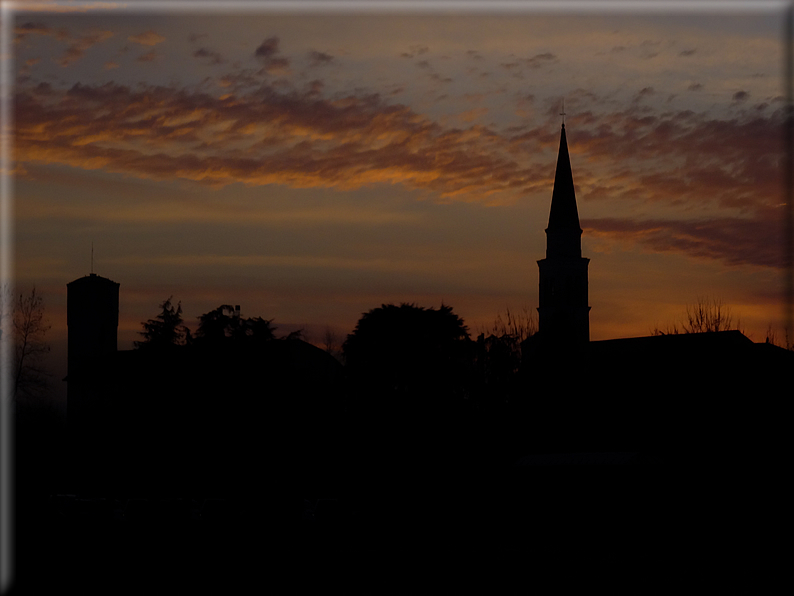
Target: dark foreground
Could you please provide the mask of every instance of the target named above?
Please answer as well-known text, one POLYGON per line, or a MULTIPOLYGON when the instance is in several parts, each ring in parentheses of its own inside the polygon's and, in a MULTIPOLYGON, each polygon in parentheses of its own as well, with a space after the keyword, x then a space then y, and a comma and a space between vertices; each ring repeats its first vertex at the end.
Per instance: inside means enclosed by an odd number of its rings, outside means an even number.
POLYGON ((270 594, 370 594, 525 593, 532 588, 564 590, 571 585, 612 588, 622 585, 641 593, 661 587, 754 589, 770 585, 783 560, 771 543, 782 522, 774 514, 782 485, 763 462, 712 465, 652 460, 621 455, 593 460, 534 459, 495 470, 428 474, 411 480, 409 472, 373 473, 329 494, 299 494, 270 487, 264 477, 261 490, 244 495, 52 495, 18 501, 15 593, 145 594, 266 592, 270 594))

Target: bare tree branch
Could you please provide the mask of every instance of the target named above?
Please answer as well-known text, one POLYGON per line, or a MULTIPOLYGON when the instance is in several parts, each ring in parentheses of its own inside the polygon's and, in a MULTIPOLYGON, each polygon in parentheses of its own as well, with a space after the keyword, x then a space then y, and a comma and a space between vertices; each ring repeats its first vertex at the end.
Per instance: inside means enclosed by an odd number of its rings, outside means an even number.
POLYGON ((723 304, 721 300, 708 297, 698 297, 696 304, 687 304, 684 320, 680 327, 675 323, 669 324, 663 329, 657 326, 651 331, 651 335, 666 335, 684 333, 701 333, 737 330, 744 333, 739 318, 734 323, 734 317, 730 307, 723 304))
POLYGON ((23 396, 40 397, 47 389, 49 384, 50 376, 43 363, 43 356, 50 352, 50 347, 45 338, 46 333, 51 327, 45 316, 43 298, 37 294, 34 286, 29 295, 19 294, 14 302, 12 316, 15 339, 15 352, 12 396, 15 400, 23 396))
POLYGON ((504 314, 500 311, 497 314, 493 324, 485 330, 486 334, 495 336, 501 338, 508 337, 520 343, 536 333, 538 328, 537 314, 525 305, 518 313, 511 311, 509 307, 506 307, 504 314))

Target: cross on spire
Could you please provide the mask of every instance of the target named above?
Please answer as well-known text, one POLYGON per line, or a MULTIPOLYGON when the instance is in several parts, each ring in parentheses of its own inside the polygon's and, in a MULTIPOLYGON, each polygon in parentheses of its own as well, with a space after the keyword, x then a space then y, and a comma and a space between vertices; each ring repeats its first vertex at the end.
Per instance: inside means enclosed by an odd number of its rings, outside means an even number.
POLYGON ((565 116, 566 114, 564 110, 564 97, 562 100, 562 110, 560 113, 560 114, 562 117, 562 125, 564 128, 565 120, 565 116))

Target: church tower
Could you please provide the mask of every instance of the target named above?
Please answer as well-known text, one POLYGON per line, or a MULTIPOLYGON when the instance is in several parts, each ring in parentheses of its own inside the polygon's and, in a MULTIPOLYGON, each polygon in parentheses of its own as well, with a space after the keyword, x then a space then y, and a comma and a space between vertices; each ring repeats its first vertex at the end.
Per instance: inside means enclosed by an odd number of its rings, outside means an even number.
POLYGON ((582 231, 580 227, 564 122, 562 128, 548 226, 545 231, 547 236, 546 258, 538 261, 539 271, 539 337, 547 347, 574 347, 586 344, 589 340, 588 273, 589 259, 582 257, 581 244, 582 231))
POLYGON ((70 381, 80 383, 101 371, 107 357, 117 351, 117 344, 119 308, 119 283, 92 273, 90 275, 79 278, 67 284, 68 374, 70 381))
POLYGON ((108 472, 103 459, 107 454, 109 436, 114 430, 108 426, 106 411, 111 401, 113 382, 113 359, 117 351, 119 308, 119 283, 92 273, 67 284, 67 325, 68 329, 67 364, 67 422, 70 441, 72 474, 81 489, 91 486, 95 487, 108 472))

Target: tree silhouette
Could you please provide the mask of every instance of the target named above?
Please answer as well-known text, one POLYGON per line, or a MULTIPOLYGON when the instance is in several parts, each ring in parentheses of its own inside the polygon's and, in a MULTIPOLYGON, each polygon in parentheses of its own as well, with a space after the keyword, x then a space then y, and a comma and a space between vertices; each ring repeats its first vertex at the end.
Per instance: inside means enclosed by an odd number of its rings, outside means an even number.
POLYGON ((696 305, 688 305, 686 310, 687 316, 684 326, 684 332, 689 333, 699 333, 725 331, 733 329, 740 330, 740 322, 737 318, 735 325, 733 317, 730 307, 723 305, 721 300, 704 297, 698 297, 696 305))
POLYGON ((386 396, 401 398, 429 396, 436 398, 459 396, 465 391, 471 352, 468 330, 461 318, 454 314, 451 307, 443 305, 437 310, 433 308, 426 309, 412 304, 403 303, 399 306, 387 304, 363 314, 356 327, 343 344, 343 352, 347 368, 355 381, 386 396))
POLYGON ((684 320, 680 327, 675 323, 669 324, 663 329, 656 327, 652 330, 651 335, 673 335, 681 333, 702 333, 735 330, 743 331, 739 320, 734 318, 730 307, 723 304, 721 300, 708 297, 698 297, 696 304, 687 304, 684 320))
POLYGON ((237 344, 242 343, 258 343, 274 339, 274 333, 276 328, 272 326, 272 319, 268 320, 258 317, 245 319, 240 316, 239 307, 234 308, 230 305, 222 305, 217 308, 199 317, 199 326, 196 333, 196 343, 203 345, 223 345, 231 341, 237 344))
POLYGON ((511 311, 509 307, 506 308, 503 317, 502 311, 498 312, 493 324, 483 332, 487 336, 494 336, 500 338, 509 337, 519 344, 535 334, 538 330, 538 326, 537 313, 529 310, 528 306, 524 306, 520 312, 511 311))
POLYGON ((500 336, 480 334, 477 341, 476 363, 479 381, 479 389, 477 397, 478 407, 488 407, 499 404, 503 405, 509 400, 510 394, 513 390, 521 364, 521 343, 514 337, 508 334, 500 336))
POLYGON ((336 358, 341 356, 341 346, 338 337, 330 325, 327 325, 323 335, 323 347, 326 352, 336 358))
POLYGON ((782 347, 790 351, 794 351, 794 346, 789 337, 788 329, 784 328, 783 332, 784 338, 780 341, 776 330, 770 322, 765 335, 765 341, 764 343, 773 345, 778 347, 782 347))
POLYGON ((13 302, 11 316, 13 324, 15 347, 14 353, 13 394, 14 399, 21 397, 40 397, 47 389, 50 376, 41 359, 51 350, 44 337, 51 326, 46 319, 43 298, 37 293, 34 285, 29 295, 19 294, 13 302))
POLYGON ((512 382, 522 363, 522 347, 526 341, 537 333, 538 329, 537 314, 525 306, 519 312, 511 311, 509 307, 505 309, 504 313, 498 312, 493 324, 480 335, 477 341, 477 364, 482 382, 491 389, 498 388, 498 391, 504 393, 512 382))
POLYGON ((189 329, 183 325, 181 302, 175 307, 171 304, 171 296, 160 305, 161 311, 154 319, 150 319, 142 324, 144 331, 140 332, 144 339, 134 342, 136 348, 161 349, 166 346, 183 345, 190 342, 191 338, 189 329))

